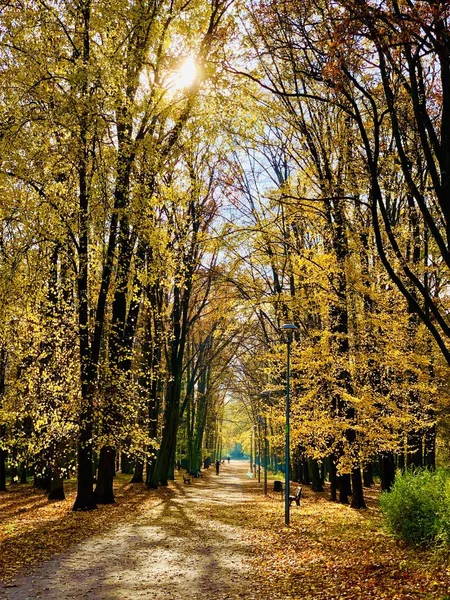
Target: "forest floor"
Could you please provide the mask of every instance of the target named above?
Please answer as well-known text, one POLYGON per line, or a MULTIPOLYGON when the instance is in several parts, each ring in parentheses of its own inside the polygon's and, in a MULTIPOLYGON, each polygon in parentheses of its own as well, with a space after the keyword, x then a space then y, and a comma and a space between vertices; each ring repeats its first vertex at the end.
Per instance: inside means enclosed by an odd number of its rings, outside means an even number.
POLYGON ((279 496, 264 498, 261 486, 247 475, 248 464, 233 461, 222 466, 219 477, 211 469, 190 485, 175 481, 167 488, 149 492, 141 485, 129 485, 122 476, 116 480, 117 504, 88 513, 71 513, 75 489, 69 484, 67 501, 50 503, 39 493, 26 486, 13 486, 11 491, 0 495, 0 598, 6 600, 65 599, 112 600, 203 600, 248 599, 364 600, 369 599, 410 600, 450 600, 450 566, 443 558, 428 551, 408 548, 395 541, 383 530, 377 505, 378 491, 374 489, 367 492, 368 509, 360 512, 328 501, 328 493, 315 494, 305 485, 301 507, 292 506, 290 528, 284 527, 284 505, 279 496))

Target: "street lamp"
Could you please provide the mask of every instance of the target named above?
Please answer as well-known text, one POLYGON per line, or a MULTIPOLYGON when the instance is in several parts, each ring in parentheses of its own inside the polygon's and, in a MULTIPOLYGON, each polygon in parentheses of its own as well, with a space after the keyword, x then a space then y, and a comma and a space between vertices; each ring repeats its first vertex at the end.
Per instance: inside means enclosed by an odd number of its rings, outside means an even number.
POLYGON ((258 479, 258 483, 260 483, 260 459, 259 430, 259 426, 255 423, 253 427, 254 429, 254 453, 255 457, 254 459, 255 469, 257 473, 258 479))
POLYGON ((257 415, 258 433, 258 483, 260 483, 261 462, 263 459, 264 475, 264 494, 267 495, 267 457, 265 443, 266 433, 264 428, 264 458, 261 457, 261 431, 265 423, 265 419, 259 414, 257 415))
POLYGON ((253 473, 253 427, 251 427, 250 432, 250 473, 254 474, 253 473))
POLYGON ((281 326, 287 346, 287 360, 286 383, 286 444, 285 467, 285 524, 289 526, 290 518, 289 502, 290 488, 290 475, 289 471, 290 455, 290 386, 290 349, 293 337, 293 333, 298 329, 294 324, 290 323, 281 326))
MULTIPOLYGON (((268 450, 267 427, 267 416, 261 417, 260 415, 260 426, 263 426, 264 430, 264 493, 267 497, 268 493, 267 471, 268 469, 268 450)), ((262 397, 266 405, 269 403, 270 397, 270 391, 262 391, 262 397)))

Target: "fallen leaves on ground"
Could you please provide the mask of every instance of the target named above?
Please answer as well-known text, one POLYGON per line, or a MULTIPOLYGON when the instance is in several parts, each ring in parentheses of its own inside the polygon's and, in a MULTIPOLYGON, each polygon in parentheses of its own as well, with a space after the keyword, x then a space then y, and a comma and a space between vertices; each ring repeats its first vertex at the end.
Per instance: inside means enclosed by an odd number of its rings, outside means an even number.
MULTIPOLYGON (((314 493, 305 485, 301 507, 291 507, 291 527, 284 526, 284 504, 279 497, 264 497, 261 485, 252 479, 247 479, 242 468, 243 501, 215 502, 218 479, 214 479, 214 489, 209 472, 194 485, 210 487, 211 505, 205 510, 204 503, 199 509, 196 522, 209 529, 211 537, 219 523, 234 526, 250 549, 252 595, 246 593, 245 598, 271 599, 342 600, 450 600, 450 567, 443 556, 437 556, 428 550, 410 548, 396 541, 383 530, 378 503, 379 490, 367 491, 368 510, 358 511, 329 501, 327 493, 314 493)), ((146 518, 146 511, 174 497, 182 498, 184 488, 178 484, 150 492, 141 485, 129 485, 122 475, 116 481, 117 504, 86 513, 73 513, 71 509, 75 493, 74 484, 70 482, 66 501, 49 503, 42 494, 27 487, 15 486, 12 492, 0 495, 0 546, 0 572, 7 581, 26 566, 38 563, 98 532, 104 532, 119 522, 133 523, 146 518)), ((230 572, 230 579, 248 582, 249 575, 230 572)), ((169 514, 164 517, 171 532, 175 536, 169 514)), ((194 590, 189 590, 189 597, 194 598, 194 590)), ((230 599, 243 597, 230 595, 230 599)))
POLYGON ((329 493, 313 493, 308 486, 303 486, 304 498, 300 507, 291 506, 291 527, 284 526, 284 503, 279 498, 263 498, 260 488, 253 480, 246 483, 248 498, 253 497, 253 501, 232 509, 231 521, 245 526, 249 540, 253 547, 254 583, 258 598, 321 600, 413 600, 450 600, 450 567, 448 559, 429 550, 410 548, 394 539, 383 529, 381 516, 378 506, 379 489, 366 490, 368 509, 359 511, 329 501, 329 493))
POLYGON ((118 475, 115 481, 116 504, 99 506, 97 510, 86 512, 72 511, 76 493, 76 481, 65 482, 66 499, 62 501, 48 501, 45 494, 28 484, 10 486, 9 491, 0 493, 0 580, 7 584, 19 573, 30 566, 40 563, 56 555, 77 543, 97 533, 105 531, 113 525, 145 510, 162 501, 173 493, 168 487, 150 491, 142 484, 129 484, 130 475, 118 475))

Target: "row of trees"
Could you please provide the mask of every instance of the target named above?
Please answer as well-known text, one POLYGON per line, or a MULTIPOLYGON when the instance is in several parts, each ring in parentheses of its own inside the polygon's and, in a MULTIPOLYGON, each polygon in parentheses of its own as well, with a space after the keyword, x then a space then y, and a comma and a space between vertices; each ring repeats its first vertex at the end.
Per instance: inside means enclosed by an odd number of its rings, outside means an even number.
POLYGON ((276 333, 283 322, 294 322, 299 329, 293 352, 293 393, 292 436, 298 476, 311 464, 317 490, 320 486, 318 461, 329 466, 332 497, 346 503, 352 488, 352 507, 364 507, 362 472, 379 456, 383 488, 391 487, 396 466, 434 466, 436 458, 436 424, 448 418, 448 192, 449 20, 448 3, 437 1, 427 3, 358 1, 268 2, 252 2, 245 17, 247 63, 253 65, 253 71, 230 65, 235 73, 259 86, 260 119, 264 124, 257 139, 250 142, 238 165, 236 197, 247 208, 242 217, 253 234, 244 270, 247 274, 245 298, 258 297, 254 315, 260 327, 259 347, 246 359, 249 372, 260 367, 250 396, 255 422, 262 411, 273 423, 272 442, 281 450, 284 440, 282 383, 285 358, 276 333))
POLYGON ((198 472, 206 449, 219 452, 224 400, 229 392, 245 400, 246 416, 257 428, 266 417, 273 451, 282 455, 285 351, 278 335, 281 323, 292 320, 299 328, 293 348, 293 394, 292 439, 298 476, 312 472, 317 484, 320 463, 328 465, 333 498, 346 502, 352 488, 352 506, 364 507, 362 471, 379 457, 383 488, 392 484, 396 465, 435 465, 437 428, 448 416, 448 282, 450 231, 448 220, 450 48, 447 2, 351 0, 257 1, 252 2, 153 0, 134 3, 81 0, 73 4, 16 1, 4 7, 0 43, 1 74, 6 83, 1 95, 0 380, 0 483, 4 481, 6 452, 12 466, 30 455, 36 472, 50 475, 51 494, 58 495, 68 466, 76 463, 78 472, 77 510, 93 508, 96 502, 112 502, 115 458, 119 448, 135 460, 137 482, 145 475, 148 487, 168 483, 179 449, 192 472, 198 472), (179 73, 189 62, 197 64, 197 75, 189 82, 179 73), (93 454, 99 457, 95 492, 92 477, 93 454))
POLYGON ((226 367, 223 357, 232 353, 236 332, 230 316, 230 302, 218 262, 219 245, 212 226, 218 219, 227 141, 220 131, 221 116, 216 112, 222 75, 218 58, 229 33, 228 1, 162 0, 136 2, 26 2, 16 1, 3 7, 0 46, 1 71, 4 84, 1 101, 0 236, 1 299, 0 486, 4 490, 6 456, 14 477, 16 465, 32 466, 38 480, 43 478, 51 497, 62 497, 62 479, 76 465, 79 489, 73 509, 87 510, 114 501, 113 479, 118 448, 135 461, 134 481, 142 481, 145 463, 147 486, 166 485, 173 474, 179 426, 186 421, 191 468, 199 470, 207 427, 209 448, 214 452, 216 424, 224 394, 226 367), (195 57, 197 75, 187 82, 182 68, 195 57), (98 462, 96 489, 93 485, 93 458, 98 462))

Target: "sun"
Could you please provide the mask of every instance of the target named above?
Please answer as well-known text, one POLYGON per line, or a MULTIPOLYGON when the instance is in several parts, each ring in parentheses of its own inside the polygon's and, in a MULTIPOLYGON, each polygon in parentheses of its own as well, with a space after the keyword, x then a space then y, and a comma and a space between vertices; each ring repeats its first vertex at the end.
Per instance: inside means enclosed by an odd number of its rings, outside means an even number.
POLYGON ((194 56, 190 55, 182 62, 179 68, 173 75, 170 82, 170 86, 172 90, 181 90, 190 87, 194 82, 198 74, 198 68, 196 64, 194 56))

